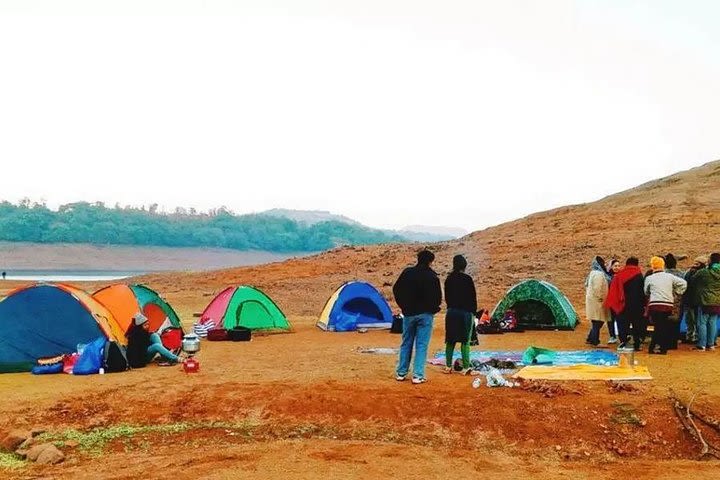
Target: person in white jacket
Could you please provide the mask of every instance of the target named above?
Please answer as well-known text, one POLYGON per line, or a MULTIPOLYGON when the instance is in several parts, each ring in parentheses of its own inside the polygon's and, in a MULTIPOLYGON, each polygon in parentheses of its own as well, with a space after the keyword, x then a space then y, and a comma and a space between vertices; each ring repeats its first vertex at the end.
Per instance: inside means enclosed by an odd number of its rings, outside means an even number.
POLYGON ((653 273, 645 278, 644 287, 645 294, 648 298, 648 312, 651 320, 654 324, 654 329, 649 348, 649 354, 666 354, 672 337, 672 326, 669 318, 673 312, 675 295, 682 295, 687 287, 687 283, 684 279, 665 271, 665 260, 660 257, 652 257, 650 261, 651 268, 653 273))
POLYGON ((586 294, 586 318, 591 321, 591 328, 585 343, 595 346, 599 345, 600 341, 600 332, 604 324, 610 320, 610 314, 608 309, 603 305, 607 296, 609 281, 604 259, 598 255, 593 259, 591 270, 585 282, 586 294))

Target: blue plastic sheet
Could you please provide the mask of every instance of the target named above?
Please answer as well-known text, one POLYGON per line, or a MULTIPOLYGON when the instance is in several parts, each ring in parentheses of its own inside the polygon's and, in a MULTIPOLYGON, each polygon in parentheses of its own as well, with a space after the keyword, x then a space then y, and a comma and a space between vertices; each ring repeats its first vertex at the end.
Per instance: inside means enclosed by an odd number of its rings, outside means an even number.
MULTIPOLYGON (((617 365, 619 361, 619 357, 615 352, 607 350, 579 350, 577 351, 555 351, 556 355, 552 359, 552 365, 578 365, 582 364, 595 365, 617 365)), ((524 365, 522 360, 524 351, 471 351, 470 355, 471 361, 476 359, 482 362, 486 362, 493 358, 499 360, 504 361, 509 360, 519 365, 524 365)), ((445 361, 445 352, 438 352, 430 363, 438 365, 444 365, 445 361)), ((456 352, 453 358, 460 358, 460 353, 456 352)))

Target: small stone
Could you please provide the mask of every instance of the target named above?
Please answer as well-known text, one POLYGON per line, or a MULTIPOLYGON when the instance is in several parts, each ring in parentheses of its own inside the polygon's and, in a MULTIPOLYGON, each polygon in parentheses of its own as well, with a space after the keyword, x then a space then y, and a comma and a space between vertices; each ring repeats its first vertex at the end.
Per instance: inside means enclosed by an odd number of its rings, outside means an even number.
POLYGON ((558 451, 562 450, 562 446, 561 445, 557 445, 556 444, 555 449, 558 451))
POLYGON ((66 447, 73 448, 75 448, 79 446, 79 442, 74 440, 71 440, 64 442, 66 447))
POLYGON ((30 437, 25 440, 18 448, 18 450, 27 450, 33 445, 35 441, 34 438, 30 437))
POLYGON ((58 464, 64 460, 65 456, 62 452, 53 445, 49 443, 49 446, 42 451, 36 461, 37 464, 51 465, 58 464))
POLYGON ((28 460, 32 461, 36 461, 44 450, 50 447, 56 448, 52 444, 48 443, 39 444, 34 446, 28 450, 26 456, 28 460))
POLYGON ((13 452, 30 437, 30 433, 26 431, 17 430, 13 430, 8 433, 0 442, 0 449, 9 452, 13 452))

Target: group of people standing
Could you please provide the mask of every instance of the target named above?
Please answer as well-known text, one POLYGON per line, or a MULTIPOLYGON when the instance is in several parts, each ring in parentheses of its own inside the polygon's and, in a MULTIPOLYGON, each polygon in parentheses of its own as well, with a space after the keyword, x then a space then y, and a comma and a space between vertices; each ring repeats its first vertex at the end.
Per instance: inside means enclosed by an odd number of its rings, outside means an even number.
MULTIPOLYGON (((428 349, 433 327, 434 315, 439 312, 442 301, 442 294, 439 277, 431 268, 435 256, 430 250, 422 250, 417 257, 417 264, 404 270, 393 286, 393 295, 403 314, 403 330, 398 363, 396 371, 396 380, 405 381, 408 376, 414 347, 415 353, 412 372, 412 384, 426 383, 425 370, 428 349)), ((456 345, 460 344, 462 363, 462 373, 468 373, 470 369, 470 343, 474 326, 474 316, 477 310, 476 290, 472 278, 466 274, 467 260, 461 255, 456 255, 453 259, 453 269, 444 282, 447 311, 445 322, 446 342, 446 373, 452 373, 452 361, 456 345)))
MULTIPOLYGON (((649 322, 654 326, 648 349, 649 353, 666 354, 668 350, 676 347, 680 334, 680 319, 684 316, 687 326, 686 341, 696 343, 696 350, 715 350, 717 338, 717 323, 720 318, 720 253, 713 253, 709 258, 698 257, 688 272, 681 272, 673 255, 655 256, 650 259, 650 270, 643 274, 637 257, 628 257, 623 267, 617 259, 607 264, 601 256, 595 257, 585 282, 586 296, 586 314, 591 326, 586 342, 594 346, 599 345, 602 328, 607 325, 610 336, 609 343, 617 343, 620 348, 628 347, 632 337, 632 346, 638 352, 647 336, 649 322)), ((412 384, 426 383, 425 367, 435 314, 441 310, 442 292, 438 275, 431 267, 436 257, 430 250, 423 250, 417 254, 417 264, 404 270, 393 286, 394 297, 403 314, 403 331, 395 380, 404 381, 408 378, 412 359, 412 384)), ((474 316, 478 308, 475 285, 471 277, 465 273, 467 261, 461 254, 453 257, 453 269, 444 282, 447 311, 445 320, 446 366, 444 371, 451 374, 456 344, 460 344, 463 374, 470 371, 470 343, 474 327, 474 316)))
POLYGON ((694 344, 697 351, 715 350, 717 338, 717 323, 720 316, 720 253, 714 253, 708 257, 698 257, 691 268, 685 273, 677 269, 677 259, 670 253, 663 257, 655 256, 650 259, 650 270, 643 274, 637 257, 628 257, 623 268, 617 260, 612 260, 608 266, 603 258, 598 256, 593 259, 590 272, 585 282, 586 294, 586 316, 591 322, 591 328, 585 343, 597 346, 600 342, 600 335, 603 325, 607 324, 610 335, 609 343, 618 343, 621 348, 627 347, 632 336, 634 350, 639 351, 647 336, 648 323, 653 324, 653 332, 649 344, 648 353, 666 354, 668 350, 677 348, 681 321, 684 316, 687 325, 686 342, 694 344))

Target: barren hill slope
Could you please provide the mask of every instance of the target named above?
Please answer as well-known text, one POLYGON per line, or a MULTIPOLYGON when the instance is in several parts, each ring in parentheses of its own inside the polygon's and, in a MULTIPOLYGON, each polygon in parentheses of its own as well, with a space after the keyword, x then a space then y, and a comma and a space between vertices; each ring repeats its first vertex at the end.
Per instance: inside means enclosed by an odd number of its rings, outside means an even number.
MULTIPOLYGON (((453 254, 460 253, 467 255, 470 262, 469 272, 478 282, 481 305, 492 308, 507 288, 522 279, 532 277, 551 281, 567 294, 582 317, 583 313, 583 282, 593 255, 625 257, 632 254, 639 256, 644 264, 652 254, 673 253, 690 257, 720 249, 720 160, 604 198, 596 202, 551 210, 476 232, 457 240, 431 245, 437 256, 435 268, 443 276, 447 273, 453 254)), ((401 269, 413 261, 419 245, 380 245, 368 247, 351 247, 335 249, 315 256, 268 265, 188 274, 156 275, 142 278, 170 297, 179 297, 200 310, 210 295, 228 284, 253 284, 267 291, 291 315, 313 315, 319 313, 325 301, 340 283, 354 279, 368 280, 378 286, 388 298, 392 298, 390 287, 401 269)), ((687 266, 691 260, 686 260, 679 265, 687 266)))

